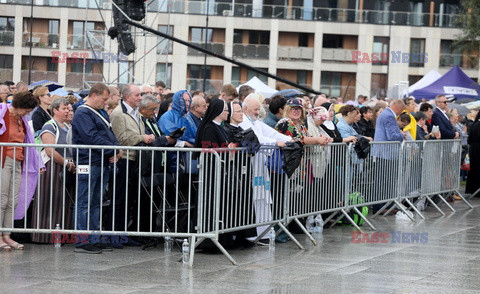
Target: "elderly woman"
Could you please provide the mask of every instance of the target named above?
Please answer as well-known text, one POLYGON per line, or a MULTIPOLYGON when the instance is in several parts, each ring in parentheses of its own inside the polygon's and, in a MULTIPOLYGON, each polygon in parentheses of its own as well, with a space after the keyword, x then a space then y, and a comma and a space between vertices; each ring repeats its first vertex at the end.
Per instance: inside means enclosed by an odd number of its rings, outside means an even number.
POLYGON ((42 86, 34 90, 33 94, 35 98, 39 99, 39 106, 32 114, 32 119, 33 129, 35 133, 42 129, 43 125, 52 118, 51 114, 49 110, 49 107, 53 100, 54 100, 49 92, 48 87, 42 86))
MULTIPOLYGON (((36 185, 39 171, 42 171, 43 166, 37 150, 33 147, 9 147, 7 146, 2 148, 1 202, 0 223, 0 228, 13 228, 13 214, 15 209, 15 219, 19 219, 23 218, 26 210, 32 198, 36 185)), ((0 142, 7 143, 33 143, 34 141, 25 116, 29 114, 39 103, 30 92, 19 92, 14 95, 11 105, 4 104, 0 104, 0 142)), ((23 250, 24 246, 16 242, 10 238, 10 232, 3 232, 0 241, 0 250, 5 251, 11 251, 12 249, 23 250)))
MULTIPOLYGON (((68 193, 64 193, 63 187, 66 179, 75 173, 75 166, 70 153, 70 149, 63 149, 45 148, 45 152, 48 157, 48 161, 46 164, 46 171, 40 178, 39 196, 35 198, 33 210, 32 225, 34 228, 47 229, 53 229, 56 224, 60 224, 63 229, 71 228, 71 210, 70 208, 73 203, 72 194, 68 193)), ((70 127, 65 123, 69 117, 69 105, 71 105, 66 98, 58 98, 51 103, 50 108, 53 115, 53 119, 46 122, 40 132, 40 137, 43 144, 67 144, 67 134, 70 127)), ((44 234, 32 234, 32 241, 40 243, 51 243, 51 236, 44 234)))
POLYGON ((319 127, 327 134, 329 138, 333 139, 334 144, 335 143, 342 143, 356 142, 356 138, 355 136, 351 136, 344 138, 342 138, 342 136, 338 130, 337 126, 334 121, 335 117, 334 104, 327 102, 322 104, 322 107, 328 110, 328 116, 327 120, 323 121, 323 123, 321 123, 317 120, 316 126, 319 127))

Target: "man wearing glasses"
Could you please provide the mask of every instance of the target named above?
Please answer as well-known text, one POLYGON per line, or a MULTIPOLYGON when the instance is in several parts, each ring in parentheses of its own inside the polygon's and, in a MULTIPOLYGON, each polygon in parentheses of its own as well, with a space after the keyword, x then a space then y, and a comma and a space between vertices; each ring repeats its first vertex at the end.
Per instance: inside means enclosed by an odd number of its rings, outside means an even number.
POLYGON ((441 139, 456 139, 459 137, 459 133, 455 131, 455 129, 447 116, 448 107, 447 100, 445 95, 437 95, 435 98, 436 108, 433 113, 432 118, 432 125, 438 125, 441 135, 441 139))

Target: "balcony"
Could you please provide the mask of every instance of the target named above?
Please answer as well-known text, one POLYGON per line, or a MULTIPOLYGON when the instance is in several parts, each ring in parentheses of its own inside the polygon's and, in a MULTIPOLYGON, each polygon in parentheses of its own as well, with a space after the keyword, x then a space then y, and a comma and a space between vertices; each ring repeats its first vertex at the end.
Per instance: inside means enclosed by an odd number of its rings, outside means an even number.
POLYGON ((13 80, 13 69, 7 69, 1 68, 0 71, 0 81, 9 81, 13 80))
POLYGON ((440 57, 440 67, 449 67, 458 66, 464 69, 478 69, 478 56, 471 55, 455 54, 441 54, 440 57))
POLYGON ((102 74, 86 73, 85 74, 85 80, 83 74, 84 73, 72 72, 67 72, 66 75, 66 80, 65 87, 68 88, 83 88, 85 87, 84 82, 92 84, 90 83, 102 82, 103 80, 102 74))
POLYGON ((0 46, 13 46, 14 42, 14 32, 12 31, 2 31, 4 32, 0 32, 0 46))
MULTIPOLYGON (((209 50, 215 53, 216 54, 224 55, 224 49, 225 45, 222 43, 208 43, 207 46, 207 50, 209 50)), ((188 55, 201 56, 205 54, 199 51, 189 47, 188 50, 188 55)), ((191 44, 204 48, 205 44, 204 43, 200 43, 190 42, 191 44)))
MULTIPOLYGON (((96 1, 101 9, 107 9, 107 10, 111 9, 111 5, 108 0, 99 0, 95 1, 87 0, 34 0, 34 5, 41 6, 62 7, 83 8, 87 8, 85 7, 97 9, 96 1)), ((13 4, 18 4, 29 5, 31 4, 31 0, 4 0, 0 3, 13 4)))
POLYGON ((332 49, 328 48, 324 48, 323 50, 322 48, 322 61, 339 62, 347 62, 351 63, 352 61, 352 52, 358 50, 344 49, 338 48, 332 49))
MULTIPOLYGON (((58 81, 58 72, 49 71, 33 70, 31 72, 31 80, 32 82, 44 80, 58 81)), ((28 77, 29 71, 27 70, 22 70, 21 73, 21 80, 24 81, 28 81, 28 77)))
POLYGON ((88 32, 88 36, 69 34, 67 38, 67 49, 86 49, 88 50, 92 48, 101 50, 104 48, 105 40, 105 34, 98 32, 88 32))
POLYGON ((267 45, 245 44, 233 44, 233 57, 235 58, 264 59, 268 59, 269 57, 269 46, 267 45))
POLYGON ((278 49, 277 53, 279 61, 280 60, 302 60, 311 61, 313 60, 313 56, 314 48, 306 47, 293 47, 279 46, 278 49))
POLYGON ((43 48, 52 48, 54 49, 59 48, 59 36, 58 34, 54 34, 42 33, 33 32, 31 38, 29 32, 24 32, 23 35, 22 42, 22 46, 27 47, 31 45, 32 43, 32 47, 43 48))
MULTIPOLYGON (((223 80, 216 80, 206 79, 206 89, 203 91, 206 93, 218 94, 221 90, 223 85, 223 80)), ((203 85, 204 79, 198 79, 190 78, 186 80, 187 86, 187 90, 191 91, 202 90, 203 90, 203 85)))

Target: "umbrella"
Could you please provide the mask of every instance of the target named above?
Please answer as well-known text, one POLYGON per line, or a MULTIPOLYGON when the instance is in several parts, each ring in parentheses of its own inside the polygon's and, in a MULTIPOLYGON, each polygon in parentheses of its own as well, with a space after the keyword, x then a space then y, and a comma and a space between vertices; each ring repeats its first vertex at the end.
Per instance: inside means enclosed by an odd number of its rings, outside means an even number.
POLYGON ((69 93, 69 92, 62 88, 59 88, 53 91, 50 91, 51 96, 52 95, 56 95, 61 96, 63 97, 68 95, 69 93))
POLYGON ((471 111, 466 106, 459 104, 452 103, 448 103, 449 108, 452 109, 457 109, 458 114, 464 116, 470 113, 471 111))
POLYGON ((89 95, 89 93, 90 89, 84 89, 80 90, 74 93, 76 94, 83 98, 89 95))
POLYGON ((282 95, 284 97, 288 99, 291 98, 295 97, 297 95, 304 95, 304 93, 296 89, 285 89, 277 92, 273 95, 272 96, 278 95, 282 95))
POLYGON ((35 82, 31 84, 28 86, 28 90, 32 90, 37 86, 43 86, 47 87, 50 92, 51 92, 59 88, 62 88, 63 86, 54 81, 46 80, 40 80, 42 81, 35 82))

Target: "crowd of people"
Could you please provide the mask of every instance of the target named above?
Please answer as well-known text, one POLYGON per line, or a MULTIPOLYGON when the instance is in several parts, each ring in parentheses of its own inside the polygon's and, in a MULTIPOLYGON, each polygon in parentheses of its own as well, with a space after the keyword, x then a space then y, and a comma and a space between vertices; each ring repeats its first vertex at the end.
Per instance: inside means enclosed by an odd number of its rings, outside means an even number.
MULTIPOLYGON (((297 94, 287 97, 276 95, 266 99, 249 86, 241 86, 238 91, 232 84, 225 84, 218 95, 207 96, 201 91, 171 91, 160 80, 155 86, 130 84, 116 87, 99 83, 92 86, 87 97, 80 99, 72 94, 62 97, 50 94, 48 87, 40 86, 29 91, 25 82, 0 84, 0 143, 30 143, 108 146, 144 146, 185 148, 194 147, 206 149, 242 147, 242 138, 251 130, 249 139, 262 145, 284 147, 292 141, 307 145, 325 146, 330 143, 356 144, 362 141, 382 141, 462 139, 464 160, 470 144, 471 175, 478 175, 480 167, 476 153, 480 131, 479 117, 475 112, 464 118, 454 109, 449 109, 445 95, 438 95, 433 101, 417 104, 414 98, 376 100, 362 95, 343 105, 343 97, 312 96, 297 94)), ((32 228, 52 229, 55 224, 62 223, 65 229, 127 231, 133 228, 144 231, 151 227, 148 202, 136 203, 140 184, 135 178, 152 157, 139 156, 140 151, 104 148, 100 149, 43 148, 4 147, 2 151, 2 177, 0 227, 12 228, 13 211, 16 219, 30 219, 32 228), (116 192, 100 228, 101 211, 105 196, 112 190, 116 192)), ((167 156, 159 155, 151 168, 157 173, 166 171, 170 174, 198 174, 196 158, 189 156, 179 158, 180 152, 170 152, 167 156)), ((271 204, 271 195, 262 195, 269 189, 253 190, 255 218, 258 223, 272 218, 271 213, 264 213, 271 204)), ((75 245, 75 252, 100 253, 124 245, 103 243, 91 236, 75 245)), ((8 251, 25 247, 10 238, 10 233, 3 232, 0 242, 0 250, 8 251)), ((267 165, 257 158, 252 164, 255 172, 268 177, 267 165)), ((51 235, 34 233, 30 240, 39 243, 51 243, 51 235)), ((467 184, 467 192, 474 193, 480 184, 470 180, 467 184)), ((255 232, 244 233, 241 238, 254 237, 262 233, 262 227, 255 232)), ((316 173, 323 168, 321 160, 313 162, 316 173)), ((232 172, 232 168, 225 168, 225 172, 232 172)))

